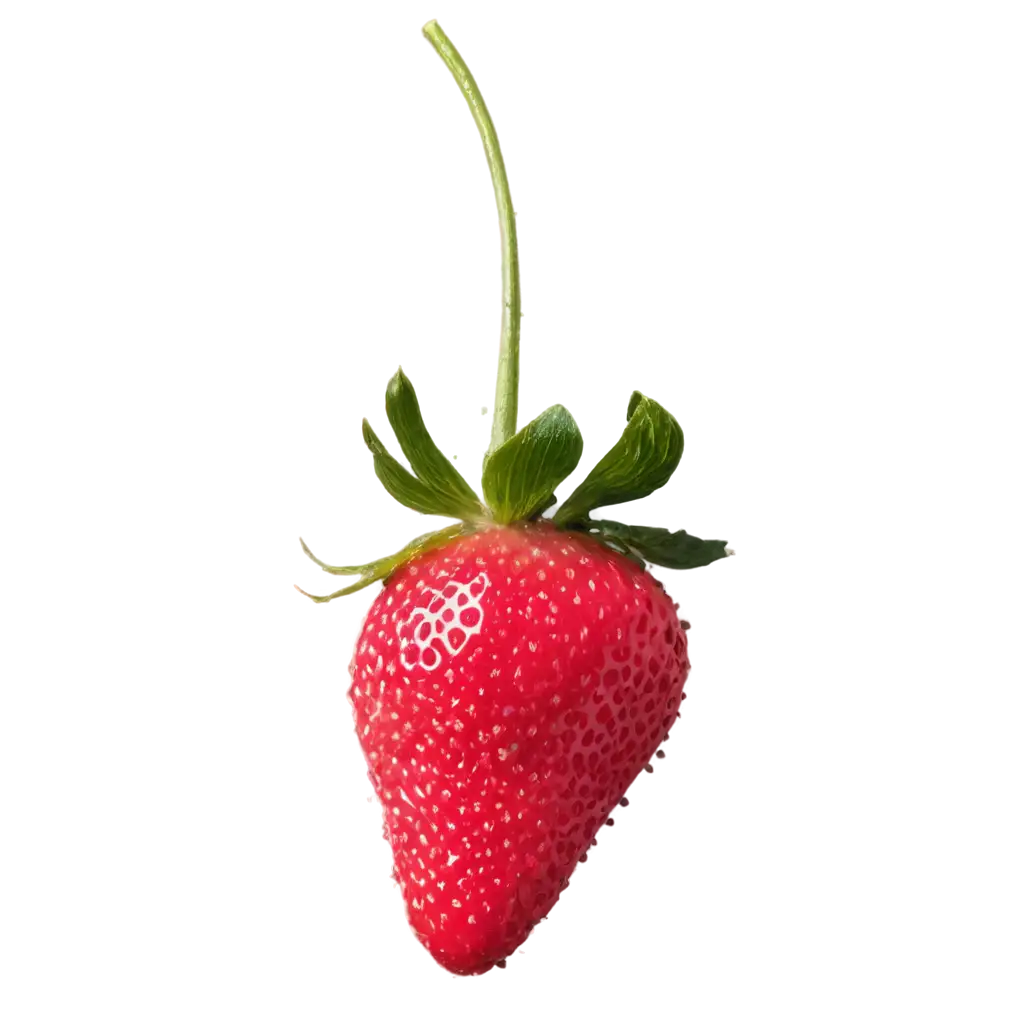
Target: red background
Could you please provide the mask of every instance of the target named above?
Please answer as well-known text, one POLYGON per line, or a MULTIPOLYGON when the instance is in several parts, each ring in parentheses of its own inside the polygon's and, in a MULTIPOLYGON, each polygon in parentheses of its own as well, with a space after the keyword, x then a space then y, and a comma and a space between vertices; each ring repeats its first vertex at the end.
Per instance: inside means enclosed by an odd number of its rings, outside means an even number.
POLYGON ((416 1020, 753 1021, 1022 1020, 1019 991, 992 985, 529 985, 449 987, 396 936, 398 915, 384 890, 372 815, 358 809, 358 773, 333 698, 339 689, 344 617, 306 614, 284 590, 297 524, 398 525, 405 520, 367 481, 353 423, 377 408, 392 358, 488 357, 493 345, 494 226, 475 139, 413 31, 421 13, 403 12, 0 12, 0 463, 3 469, 0 649, 0 1023, 382 1022, 416 1020))

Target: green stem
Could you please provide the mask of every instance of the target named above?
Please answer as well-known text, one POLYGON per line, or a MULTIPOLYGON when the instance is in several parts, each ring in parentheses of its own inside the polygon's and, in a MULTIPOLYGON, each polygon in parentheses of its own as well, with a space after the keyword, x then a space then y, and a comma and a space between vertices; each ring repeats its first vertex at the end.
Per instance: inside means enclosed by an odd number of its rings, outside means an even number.
POLYGON ((451 72, 464 95, 481 136, 492 179, 498 211, 502 252, 502 322, 498 372, 490 452, 515 435, 517 419, 521 303, 516 226, 507 176, 496 131, 477 84, 461 56, 436 21, 430 21, 421 30, 451 72))

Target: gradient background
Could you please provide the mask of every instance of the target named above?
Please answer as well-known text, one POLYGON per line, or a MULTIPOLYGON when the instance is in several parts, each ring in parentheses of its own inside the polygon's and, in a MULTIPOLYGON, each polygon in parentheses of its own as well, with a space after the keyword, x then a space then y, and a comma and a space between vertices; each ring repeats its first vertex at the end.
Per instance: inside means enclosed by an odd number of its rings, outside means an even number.
POLYGON ((977 564, 1021 559, 1020 528, 913 539, 744 535, 752 561, 687 583, 699 659, 688 723, 664 769, 639 783, 635 800, 529 957, 500 981, 451 988, 397 936, 398 914, 385 891, 372 813, 358 809, 358 773, 334 698, 340 686, 345 616, 307 613, 284 590, 298 524, 353 526, 343 543, 369 555, 412 524, 368 483, 353 423, 377 408, 392 359, 482 361, 493 352, 494 228, 476 141, 413 31, 424 11, 5 11, 0 13, 0 440, 3 594, 0 621, 0 1021, 4 1024, 392 1021, 815 1021, 1020 1021, 1024 1009, 1024 808, 1024 578, 1017 568, 977 564))

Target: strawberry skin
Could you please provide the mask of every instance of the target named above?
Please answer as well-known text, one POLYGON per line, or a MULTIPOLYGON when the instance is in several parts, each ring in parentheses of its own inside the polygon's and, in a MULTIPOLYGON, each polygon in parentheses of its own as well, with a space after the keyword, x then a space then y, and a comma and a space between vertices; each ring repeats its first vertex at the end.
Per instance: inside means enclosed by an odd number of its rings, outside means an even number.
POLYGON ((685 630, 661 585, 640 566, 585 535, 538 522, 486 528, 413 558, 391 575, 368 614, 350 666, 356 728, 384 814, 384 832, 393 849, 396 876, 416 936, 442 966, 457 974, 481 974, 508 957, 552 908, 601 825, 663 741, 678 712, 689 667, 685 630))

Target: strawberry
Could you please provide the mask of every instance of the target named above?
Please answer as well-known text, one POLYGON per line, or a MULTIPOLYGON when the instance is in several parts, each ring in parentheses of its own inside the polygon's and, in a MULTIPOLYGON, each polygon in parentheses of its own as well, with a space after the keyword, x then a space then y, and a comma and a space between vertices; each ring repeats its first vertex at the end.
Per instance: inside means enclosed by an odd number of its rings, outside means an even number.
POLYGON ((351 700, 371 779, 384 809, 385 831, 394 851, 395 871, 417 937, 443 966, 458 974, 478 973, 505 959, 551 909, 602 824, 663 741, 679 707, 688 668, 685 635, 670 599, 644 569, 586 536, 531 524, 476 532, 412 560, 392 576, 370 610, 352 662, 351 700))
POLYGON ((364 419, 363 434, 379 479, 396 500, 421 513, 455 518, 458 523, 420 537, 392 556, 359 566, 330 566, 302 548, 325 572, 359 577, 349 587, 312 600, 324 603, 382 580, 384 584, 366 618, 349 670, 356 729, 384 815, 384 832, 394 852, 394 871, 415 934, 441 965, 456 974, 481 974, 504 961, 551 910, 611 812, 666 738, 678 714, 689 669, 685 622, 646 564, 693 569, 731 554, 722 541, 705 541, 682 532, 591 518, 593 510, 643 497, 666 483, 682 457, 683 434, 676 420, 655 401, 634 391, 621 438, 566 500, 558 505, 554 492, 580 461, 584 441, 566 408, 554 405, 517 432, 519 312, 518 258, 508 185, 493 125, 466 64, 434 21, 423 30, 460 83, 483 139, 497 195, 503 245, 503 328, 492 444, 483 463, 482 500, 441 452, 424 426, 415 390, 401 368, 388 384, 384 408, 410 468, 394 459, 364 419))

